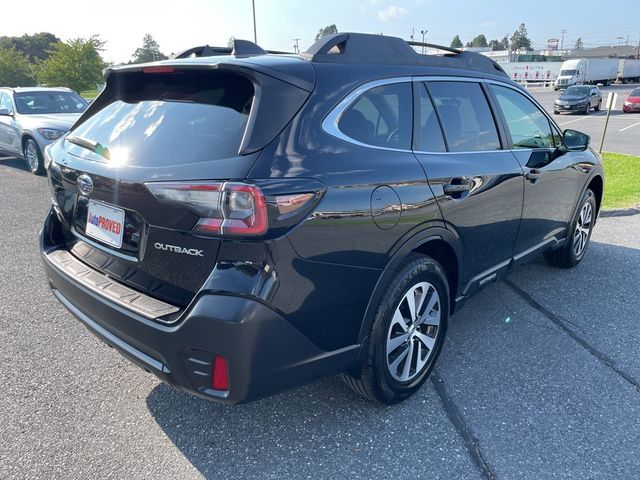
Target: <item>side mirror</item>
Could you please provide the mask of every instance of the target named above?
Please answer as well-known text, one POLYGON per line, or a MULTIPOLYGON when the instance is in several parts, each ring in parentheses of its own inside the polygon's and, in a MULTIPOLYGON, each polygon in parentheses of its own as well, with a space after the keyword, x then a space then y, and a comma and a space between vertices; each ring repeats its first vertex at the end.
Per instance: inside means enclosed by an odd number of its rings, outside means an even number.
POLYGON ((589 135, 583 133, 572 129, 568 129, 563 132, 562 140, 563 144, 568 150, 573 151, 584 151, 588 148, 590 139, 589 135))
POLYGON ((0 116, 13 116, 13 112, 12 112, 5 108, 0 108, 0 116))

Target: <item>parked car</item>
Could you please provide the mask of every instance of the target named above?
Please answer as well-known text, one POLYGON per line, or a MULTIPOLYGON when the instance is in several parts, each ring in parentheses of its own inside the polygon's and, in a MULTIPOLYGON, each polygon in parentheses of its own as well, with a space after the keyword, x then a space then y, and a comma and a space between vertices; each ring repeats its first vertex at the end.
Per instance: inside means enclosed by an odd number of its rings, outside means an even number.
POLYGON ((588 115, 591 109, 597 111, 601 110, 602 96, 600 89, 596 86, 578 85, 580 86, 569 86, 554 102, 554 113, 558 114, 562 112, 568 112, 581 113, 588 115))
POLYGON ((233 48, 196 47, 169 61, 107 69, 107 87, 65 137, 46 150, 53 202, 40 238, 47 280, 57 299, 100 339, 164 381, 205 398, 230 403, 249 401, 320 377, 342 373, 348 385, 367 399, 388 403, 403 401, 425 382, 443 345, 449 317, 474 293, 540 252, 556 266, 571 267, 583 260, 601 203, 605 176, 598 156, 589 148, 587 134, 559 128, 540 105, 486 56, 443 47, 447 55, 419 55, 407 42, 395 37, 344 33, 324 37, 302 55, 269 54, 253 43, 236 40, 233 48))
POLYGON ((30 171, 36 174, 44 174, 43 156, 44 148, 68 131, 73 124, 86 109, 88 104, 80 95, 67 88, 42 88, 30 87, 10 88, 2 87, 0 91, 0 149, 3 153, 24 158, 30 171))
POLYGON ((640 112, 640 88, 635 88, 629 95, 625 100, 623 106, 623 112, 627 113, 632 112, 640 112))

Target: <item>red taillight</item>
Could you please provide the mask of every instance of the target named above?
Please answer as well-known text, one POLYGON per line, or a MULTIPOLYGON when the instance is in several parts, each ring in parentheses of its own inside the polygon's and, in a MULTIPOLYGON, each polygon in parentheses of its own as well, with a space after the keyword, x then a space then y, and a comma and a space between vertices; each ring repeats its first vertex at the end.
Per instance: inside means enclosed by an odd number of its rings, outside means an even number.
POLYGON ((227 362, 225 358, 219 355, 215 355, 213 359, 212 371, 211 376, 211 386, 214 390, 225 391, 229 391, 229 383, 228 366, 227 362))
POLYGON ((142 68, 143 73, 171 73, 175 72, 175 68, 170 66, 157 65, 159 66, 143 67, 143 70, 142 68))
POLYGON ((229 235, 252 236, 264 234, 267 230, 268 226, 267 206, 265 198, 260 188, 254 185, 235 182, 195 182, 191 183, 183 182, 160 182, 145 184, 158 200, 181 204, 193 211, 201 217, 194 228, 194 232, 207 235, 229 235))

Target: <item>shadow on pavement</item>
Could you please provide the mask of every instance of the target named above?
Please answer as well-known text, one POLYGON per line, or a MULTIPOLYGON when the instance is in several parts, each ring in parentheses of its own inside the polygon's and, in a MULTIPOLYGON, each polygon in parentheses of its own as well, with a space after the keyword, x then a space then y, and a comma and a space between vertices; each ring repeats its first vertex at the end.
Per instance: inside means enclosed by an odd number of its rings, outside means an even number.
POLYGON ((14 157, 0 157, 0 166, 6 166, 27 172, 29 171, 26 164, 24 160, 14 157))
MULTIPOLYGON (((473 464, 463 441, 444 413, 442 401, 429 381, 415 397, 393 408, 370 404, 350 392, 338 378, 329 378, 252 403, 238 406, 226 406, 202 400, 162 384, 154 388, 147 397, 147 408, 169 439, 204 477, 281 478, 360 478, 385 477, 476 478, 482 474, 473 464)), ((624 428, 629 409, 613 409, 608 401, 622 403, 626 383, 530 306, 504 282, 488 286, 452 319, 450 335, 437 368, 465 422, 472 425, 486 460, 495 466, 498 475, 520 468, 548 476, 563 473, 564 457, 542 462, 554 450, 564 451, 576 442, 582 442, 581 449, 593 449, 593 459, 582 466, 586 470, 610 457, 629 468, 637 463, 623 451, 613 455, 611 449, 602 447, 599 435, 590 435, 590 422, 611 424, 611 430, 601 430, 601 436, 615 438, 617 429, 624 428), (576 403, 590 392, 589 403, 579 415, 564 410, 572 391, 576 403), (530 441, 521 435, 526 425, 535 425, 530 441), (608 394, 588 386, 603 383, 606 377, 608 394), (546 355, 540 355, 539 345, 552 345, 546 355), (512 449, 508 462, 500 452, 512 449), (556 432, 555 423, 566 427, 556 432)), ((567 319, 569 326, 588 341, 604 332, 592 328, 592 318, 604 322, 612 306, 590 307, 589 301, 601 301, 615 290, 625 296, 638 286, 620 285, 625 276, 636 285, 640 278, 640 250, 593 241, 584 263, 569 271, 547 266, 542 259, 532 261, 508 277, 567 319), (577 309, 577 319, 569 314, 577 309)), ((634 370, 640 366, 615 349, 622 344, 637 356, 637 348, 624 339, 636 337, 638 330, 637 301, 619 305, 612 321, 618 325, 617 337, 596 347, 620 361, 620 367, 634 370)), ((565 474, 572 475, 583 461, 580 457, 567 463, 565 474)))

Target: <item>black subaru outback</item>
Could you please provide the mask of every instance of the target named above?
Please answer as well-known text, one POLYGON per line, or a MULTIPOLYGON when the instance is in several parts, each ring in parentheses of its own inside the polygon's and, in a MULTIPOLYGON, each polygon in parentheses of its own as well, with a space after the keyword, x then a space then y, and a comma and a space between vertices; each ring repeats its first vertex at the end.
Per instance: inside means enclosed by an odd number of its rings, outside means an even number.
POLYGON ((47 150, 45 159, 54 202, 40 236, 46 276, 56 298, 102 340, 166 382, 206 398, 234 404, 256 398, 320 377, 341 373, 349 385, 366 398, 392 404, 409 397, 425 382, 443 345, 448 319, 467 297, 539 252, 560 267, 574 267, 584 257, 603 196, 603 171, 597 155, 588 147, 589 136, 571 130, 561 131, 548 114, 493 61, 478 54, 442 48, 442 54, 421 55, 399 38, 347 33, 324 37, 301 55, 269 53, 249 41, 236 41, 233 49, 197 47, 169 61, 106 70, 106 87, 68 134, 47 150))

